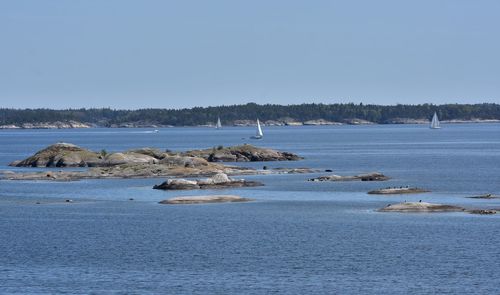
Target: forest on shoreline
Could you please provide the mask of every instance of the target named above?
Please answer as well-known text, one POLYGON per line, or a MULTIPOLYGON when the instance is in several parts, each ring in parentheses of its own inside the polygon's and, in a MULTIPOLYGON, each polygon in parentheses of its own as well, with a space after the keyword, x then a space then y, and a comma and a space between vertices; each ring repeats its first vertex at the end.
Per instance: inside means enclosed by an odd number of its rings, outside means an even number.
POLYGON ((237 122, 248 120, 255 121, 258 117, 261 121, 292 122, 303 122, 322 119, 331 122, 350 123, 353 119, 380 124, 397 123, 408 123, 429 120, 436 111, 441 120, 500 120, 500 104, 487 103, 479 104, 452 104, 436 105, 430 104, 408 105, 377 105, 348 103, 344 104, 317 104, 283 105, 246 103, 248 104, 207 107, 197 107, 181 109, 163 109, 155 108, 131 110, 122 110, 107 108, 90 108, 57 110, 53 109, 22 109, 0 108, 0 125, 15 125, 57 122, 80 122, 96 127, 123 127, 127 124, 141 126, 153 125, 162 126, 194 126, 214 124, 219 116, 223 125, 233 125, 237 122))

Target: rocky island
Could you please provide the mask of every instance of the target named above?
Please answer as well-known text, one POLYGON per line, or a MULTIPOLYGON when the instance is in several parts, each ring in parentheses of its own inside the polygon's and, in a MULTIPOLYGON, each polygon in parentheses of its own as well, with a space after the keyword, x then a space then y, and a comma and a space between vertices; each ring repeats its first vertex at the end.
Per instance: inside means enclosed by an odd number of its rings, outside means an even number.
POLYGON ((430 192, 427 190, 422 189, 415 187, 389 187, 391 188, 387 188, 369 191, 368 194, 379 194, 383 195, 398 194, 412 194, 430 192))
POLYGON ((180 190, 203 189, 219 189, 226 188, 243 187, 247 187, 262 186, 263 184, 259 182, 253 181, 248 181, 241 179, 236 180, 229 178, 226 174, 222 173, 218 173, 210 178, 197 180, 175 179, 170 179, 160 184, 153 187, 154 189, 169 190, 180 190))
MULTIPOLYGON (((144 148, 112 153, 106 151, 96 152, 68 143, 57 143, 41 150, 26 159, 12 162, 9 166, 20 167, 55 167, 59 168, 76 167, 90 167, 84 171, 70 171, 63 169, 58 171, 26 172, 19 173, 11 172, 4 172, 4 177, 13 180, 53 180, 66 181, 82 179, 120 178, 178 177, 187 177, 210 176, 220 173, 231 175, 257 174, 259 172, 251 168, 232 166, 215 163, 217 156, 201 152, 199 156, 192 152, 166 152, 153 148, 144 148)), ((294 154, 276 151, 271 149, 255 147, 250 145, 224 148, 224 151, 230 151, 238 155, 248 155, 248 160, 277 161, 301 158, 294 154)), ((284 173, 287 171, 277 171, 277 173, 284 173)), ((294 173, 292 168, 289 173, 294 173)))
POLYGON ((196 204, 213 203, 236 202, 245 202, 252 201, 252 199, 244 198, 239 196, 231 195, 209 195, 207 196, 189 196, 177 197, 165 200, 158 202, 161 204, 196 204))
POLYGON ((326 176, 322 176, 314 178, 308 179, 308 181, 385 181, 389 179, 391 179, 390 178, 381 173, 377 172, 373 172, 371 173, 363 174, 351 176, 330 175, 326 176))

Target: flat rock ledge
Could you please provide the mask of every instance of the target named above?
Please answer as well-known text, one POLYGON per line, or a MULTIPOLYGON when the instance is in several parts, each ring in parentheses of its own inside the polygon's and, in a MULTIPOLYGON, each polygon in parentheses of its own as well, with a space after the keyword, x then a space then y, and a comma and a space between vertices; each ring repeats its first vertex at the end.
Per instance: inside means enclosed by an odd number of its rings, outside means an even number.
POLYGON ((441 204, 422 202, 403 202, 405 203, 391 204, 385 207, 378 210, 380 212, 399 212, 406 213, 427 212, 462 212, 466 210, 466 209, 456 206, 441 204))
POLYGON ((153 186, 153 189, 170 190, 182 190, 205 189, 218 189, 238 187, 249 187, 262 186, 263 184, 259 182, 253 181, 248 181, 241 179, 237 180, 230 178, 224 173, 218 173, 210 178, 197 180, 175 179, 169 179, 161 184, 153 186))
POLYGON ((480 195, 468 197, 468 198, 479 199, 499 199, 500 197, 500 196, 498 196, 491 194, 482 194, 484 195, 480 195))
POLYGON ((259 174, 267 175, 268 174, 306 174, 317 173, 321 171, 317 169, 307 168, 290 168, 280 167, 274 168, 265 166, 262 168, 263 169, 258 171, 259 174))
POLYGON ((237 202, 245 202, 252 201, 252 199, 242 197, 234 195, 208 195, 206 196, 187 196, 177 197, 165 200, 160 201, 159 204, 168 204, 172 205, 179 204, 195 204, 214 203, 237 202))
POLYGON ((373 172, 371 173, 363 174, 351 176, 330 175, 326 176, 322 176, 314 178, 308 179, 308 181, 342 181, 385 181, 390 179, 390 178, 381 173, 377 172, 373 172))
POLYGON ((487 209, 474 209, 470 210, 467 210, 468 213, 474 214, 485 215, 489 215, 496 214, 497 212, 497 210, 487 209))
POLYGON ((378 194, 382 195, 401 194, 413 194, 430 192, 430 191, 422 189, 415 187, 390 187, 392 188, 387 188, 369 191, 368 194, 378 194))

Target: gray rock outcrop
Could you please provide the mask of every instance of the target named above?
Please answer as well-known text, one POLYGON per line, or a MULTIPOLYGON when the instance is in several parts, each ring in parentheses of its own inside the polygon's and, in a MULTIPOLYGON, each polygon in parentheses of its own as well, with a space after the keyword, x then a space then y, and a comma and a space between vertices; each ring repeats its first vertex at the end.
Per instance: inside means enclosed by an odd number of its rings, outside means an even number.
POLYGON ((431 203, 423 202, 403 202, 405 203, 392 204, 378 210, 380 212, 399 212, 406 213, 427 212, 461 212, 466 210, 461 207, 449 205, 431 203))
POLYGON ((496 196, 492 194, 482 194, 484 195, 480 195, 468 197, 468 198, 479 199, 496 199, 500 198, 499 196, 496 196))
POLYGON ((427 190, 422 189, 415 187, 389 187, 391 188, 387 188, 369 191, 368 194, 378 194, 382 195, 401 194, 412 194, 430 192, 427 190))
POLYGON ((293 161, 303 159, 297 155, 292 153, 273 150, 273 149, 257 147, 246 144, 241 146, 223 147, 221 146, 217 148, 201 150, 194 150, 181 153, 184 156, 194 156, 203 158, 210 162, 237 162, 270 161, 293 161))
POLYGON ((262 183, 253 181, 240 180, 236 180, 229 178, 226 174, 222 173, 218 173, 210 178, 198 180, 174 179, 169 179, 162 183, 153 187, 154 189, 169 190, 180 190, 203 189, 219 189, 223 188, 244 187, 248 187, 259 186, 263 185, 262 183))
POLYGON ((39 151, 32 156, 20 161, 16 161, 10 164, 10 166, 25 167, 76 167, 97 166, 104 161, 102 155, 69 143, 57 143, 39 151))
POLYGON ((374 173, 360 174, 361 175, 348 176, 332 175, 316 177, 317 178, 308 179, 308 181, 385 181, 389 179, 391 179, 390 178, 381 173, 377 172, 372 172, 374 173))
POLYGON ((161 204, 194 204, 213 203, 236 202, 246 202, 251 201, 251 199, 245 198, 239 196, 231 195, 209 195, 207 196, 187 196, 177 197, 165 200, 158 202, 161 204))

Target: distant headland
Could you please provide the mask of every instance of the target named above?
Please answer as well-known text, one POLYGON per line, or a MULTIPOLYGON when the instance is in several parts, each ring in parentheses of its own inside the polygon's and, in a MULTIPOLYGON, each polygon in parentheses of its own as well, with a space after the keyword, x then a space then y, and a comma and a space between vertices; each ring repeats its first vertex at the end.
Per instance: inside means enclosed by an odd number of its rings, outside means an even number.
POLYGON ((435 111, 438 115, 442 123, 493 122, 500 122, 500 104, 485 103, 481 104, 452 104, 436 105, 430 104, 408 105, 370 105, 349 103, 345 104, 316 104, 284 105, 247 103, 249 104, 208 107, 197 107, 186 109, 153 109, 121 110, 106 108, 72 109, 57 110, 53 109, 18 109, 0 108, 0 129, 47 129, 107 127, 112 128, 148 128, 194 126, 215 126, 219 116, 223 126, 247 126, 254 125, 257 117, 266 126, 329 125, 336 125, 349 124, 353 125, 372 124, 427 124, 435 111))

